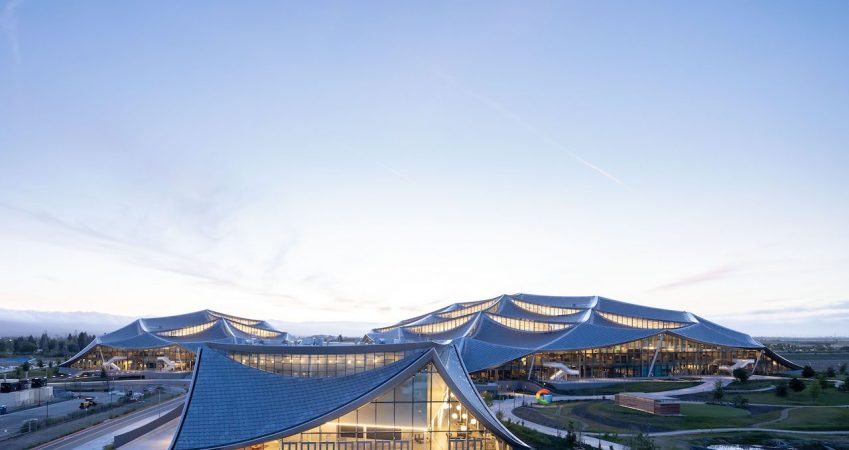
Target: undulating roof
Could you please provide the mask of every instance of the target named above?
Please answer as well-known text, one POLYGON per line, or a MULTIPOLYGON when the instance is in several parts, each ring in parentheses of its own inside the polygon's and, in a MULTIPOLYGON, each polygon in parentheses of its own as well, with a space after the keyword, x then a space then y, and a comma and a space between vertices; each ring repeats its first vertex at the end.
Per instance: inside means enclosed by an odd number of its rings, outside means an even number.
MULTIPOLYGON (((254 353, 276 352, 281 348, 211 344, 198 351, 193 379, 180 422, 171 444, 171 450, 181 450, 215 448, 232 449, 269 441, 305 431, 342 416, 377 398, 413 376, 431 362, 456 396, 487 428, 514 448, 524 449, 529 447, 505 428, 485 405, 471 381, 456 346, 431 343, 412 343, 365 350, 406 351, 403 359, 379 368, 341 377, 294 377, 267 372, 244 365, 228 357, 226 352, 237 350, 254 353)), ((290 347, 287 352, 301 350, 312 354, 316 349, 308 347, 290 347)), ((334 351, 364 351, 362 346, 338 348, 334 351)))
POLYGON ((99 345, 121 349, 138 349, 163 347, 171 345, 178 345, 189 351, 195 351, 199 346, 209 343, 241 343, 258 341, 263 343, 276 344, 286 343, 289 338, 288 334, 275 329, 265 321, 244 318, 225 314, 210 310, 203 310, 184 314, 164 317, 140 318, 119 329, 95 338, 92 342, 62 365, 67 367, 99 345))
POLYGON ((364 337, 366 342, 383 343, 422 341, 454 341, 461 349, 466 365, 472 372, 501 365, 506 362, 540 351, 565 351, 612 346, 661 334, 669 334, 710 345, 739 348, 766 349, 763 345, 746 334, 723 327, 688 312, 648 307, 597 296, 579 296, 567 297, 513 294, 472 302, 456 303, 429 313, 385 327, 374 329, 364 337))

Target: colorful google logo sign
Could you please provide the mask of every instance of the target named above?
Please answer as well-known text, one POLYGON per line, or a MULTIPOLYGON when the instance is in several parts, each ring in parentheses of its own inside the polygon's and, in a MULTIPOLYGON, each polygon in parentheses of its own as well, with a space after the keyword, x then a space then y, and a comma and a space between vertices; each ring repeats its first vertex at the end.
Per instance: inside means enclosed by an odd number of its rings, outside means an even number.
POLYGON ((543 388, 536 392, 535 396, 538 403, 542 405, 546 405, 550 404, 553 400, 553 396, 548 389, 543 388))

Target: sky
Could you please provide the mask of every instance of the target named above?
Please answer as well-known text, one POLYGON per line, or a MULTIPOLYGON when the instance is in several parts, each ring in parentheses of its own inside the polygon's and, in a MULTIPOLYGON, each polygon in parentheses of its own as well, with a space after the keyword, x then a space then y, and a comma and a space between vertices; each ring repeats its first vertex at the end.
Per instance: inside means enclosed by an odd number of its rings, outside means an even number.
POLYGON ((449 304, 520 292, 553 295, 598 295, 653 306, 684 310, 755 335, 849 335, 849 25, 849 3, 843 1, 591 2, 145 2, 0 0, 0 308, 48 311, 89 311, 131 316, 167 315, 207 308, 243 316, 298 322, 359 322, 364 331, 449 304))

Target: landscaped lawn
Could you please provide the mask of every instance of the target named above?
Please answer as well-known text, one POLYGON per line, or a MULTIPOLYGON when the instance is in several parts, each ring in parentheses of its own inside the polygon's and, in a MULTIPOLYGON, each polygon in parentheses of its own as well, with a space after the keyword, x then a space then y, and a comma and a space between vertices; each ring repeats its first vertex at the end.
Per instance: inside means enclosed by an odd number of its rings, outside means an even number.
POLYGON ((826 389, 822 391, 816 402, 813 401, 808 388, 800 392, 796 392, 790 391, 787 397, 779 397, 773 392, 768 392, 740 394, 754 404, 798 405, 811 405, 826 406, 849 405, 849 392, 841 392, 833 388, 826 389))
POLYGON ((576 388, 560 390, 556 390, 556 394, 569 395, 611 395, 626 392, 658 392, 681 389, 696 386, 702 383, 695 381, 639 381, 637 382, 629 382, 617 383, 605 386, 596 387, 576 388))
POLYGON ((680 405, 682 415, 686 416, 706 418, 719 418, 744 417, 751 415, 749 411, 745 409, 735 408, 726 406, 703 404, 685 404, 680 405))
POLYGON ((783 380, 749 380, 745 382, 735 381, 724 387, 729 390, 751 390, 764 388, 768 387, 773 386, 781 382, 783 380))
POLYGON ((815 431, 818 430, 825 430, 829 431, 840 430, 849 430, 849 408, 828 407, 818 408, 799 408, 790 411, 787 419, 781 421, 769 426, 772 428, 815 431))
POLYGON ((580 423, 584 431, 607 432, 635 432, 670 431, 686 429, 707 428, 746 427, 778 418, 780 414, 778 410, 752 412, 727 406, 695 404, 682 404, 682 416, 660 416, 618 406, 610 402, 595 401, 563 403, 541 408, 521 408, 513 411, 519 416, 527 420, 541 423, 545 425, 566 428, 569 421, 576 422, 576 427, 580 423))

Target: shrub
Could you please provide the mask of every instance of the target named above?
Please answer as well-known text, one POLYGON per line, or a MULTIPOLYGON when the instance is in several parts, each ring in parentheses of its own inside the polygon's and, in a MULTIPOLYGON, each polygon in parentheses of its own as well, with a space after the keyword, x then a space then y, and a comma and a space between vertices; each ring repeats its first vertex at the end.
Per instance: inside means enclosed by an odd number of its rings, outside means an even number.
POLYGON ((816 375, 816 371, 810 366, 806 364, 803 368, 801 373, 802 377, 807 378, 811 378, 815 376, 816 375))
POLYGON ((487 406, 492 406, 493 402, 493 398, 491 393, 489 391, 485 391, 482 396, 483 399, 487 406))
POLYGON ((821 387, 823 389, 827 389, 829 386, 829 382, 828 377, 824 374, 820 374, 817 378, 818 383, 821 387))
POLYGON ((780 382, 776 387, 775 392, 776 396, 781 397, 787 397, 788 395, 788 386, 786 382, 780 382))
POLYGON ((835 370, 833 367, 829 367, 826 371, 826 376, 829 378, 833 378, 837 375, 835 370))
POLYGON ((747 381, 750 376, 749 372, 746 369, 742 368, 737 368, 733 370, 732 375, 741 382, 745 383, 747 381))
POLYGON ((713 399, 716 400, 720 400, 723 398, 724 394, 724 389, 721 381, 718 379, 715 383, 713 393, 712 391, 713 399))
POLYGON ((745 398, 740 395, 736 395, 732 401, 732 406, 735 408, 743 409, 747 409, 749 401, 745 398))
POLYGON ((847 373, 847 369, 849 369, 849 368, 846 362, 844 362, 839 366, 839 370, 838 368, 840 374, 845 374, 847 373))
POLYGON ((813 401, 815 402, 821 394, 822 390, 820 383, 815 382, 810 385, 809 389, 809 393, 813 401))
POLYGON ((793 392, 800 392, 804 390, 805 388, 805 383, 800 380, 799 379, 794 377, 790 381, 788 385, 793 392))
POLYGON ((628 441, 627 446, 631 448, 631 450, 658 450, 658 447, 652 439, 648 436, 641 433, 639 433, 628 441))

